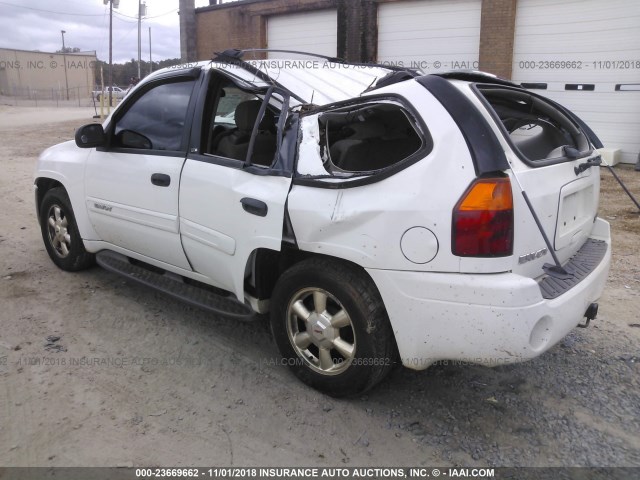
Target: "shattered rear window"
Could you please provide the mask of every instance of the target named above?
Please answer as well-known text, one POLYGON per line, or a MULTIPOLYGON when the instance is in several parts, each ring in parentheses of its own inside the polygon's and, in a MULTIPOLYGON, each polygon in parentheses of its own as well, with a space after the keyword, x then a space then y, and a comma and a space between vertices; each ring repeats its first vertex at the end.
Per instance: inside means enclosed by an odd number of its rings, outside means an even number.
POLYGON ((556 161, 571 160, 589 155, 591 151, 589 141, 578 125, 541 97, 535 96, 525 91, 491 86, 478 86, 478 90, 491 107, 503 126, 512 145, 522 158, 533 163, 546 164, 556 161))

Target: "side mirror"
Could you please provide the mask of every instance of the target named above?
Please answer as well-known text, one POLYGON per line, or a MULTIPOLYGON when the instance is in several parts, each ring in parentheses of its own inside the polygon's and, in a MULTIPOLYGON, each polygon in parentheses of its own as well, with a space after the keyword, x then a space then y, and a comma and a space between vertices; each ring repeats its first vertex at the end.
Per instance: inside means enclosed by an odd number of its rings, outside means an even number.
POLYGON ((103 128, 101 124, 89 124, 81 127, 76 131, 75 138, 76 145, 80 148, 93 148, 103 146, 106 142, 106 136, 103 128))

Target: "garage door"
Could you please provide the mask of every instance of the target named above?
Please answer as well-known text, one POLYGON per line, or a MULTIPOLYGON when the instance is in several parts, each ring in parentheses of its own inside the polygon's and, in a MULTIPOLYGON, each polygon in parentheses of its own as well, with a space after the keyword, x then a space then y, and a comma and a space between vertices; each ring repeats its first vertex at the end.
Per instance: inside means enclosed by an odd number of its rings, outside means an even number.
POLYGON ((513 69, 513 79, 518 82, 539 83, 538 87, 547 88, 539 91, 575 111, 595 130, 607 148, 620 148, 622 162, 635 163, 640 149, 640 3, 636 0, 584 0, 577 2, 558 2, 554 0, 518 0, 513 69))
POLYGON ((420 68, 424 71, 432 73, 455 69, 478 69, 481 13, 481 0, 430 0, 428 1, 406 1, 381 4, 378 9, 378 61, 413 68, 420 68))
MULTIPOLYGON (((267 19, 267 40, 268 48, 275 49, 297 50, 335 57, 337 53, 337 10, 321 10, 294 14, 272 16, 267 19)), ((292 55, 270 53, 269 58, 288 58, 292 55)))

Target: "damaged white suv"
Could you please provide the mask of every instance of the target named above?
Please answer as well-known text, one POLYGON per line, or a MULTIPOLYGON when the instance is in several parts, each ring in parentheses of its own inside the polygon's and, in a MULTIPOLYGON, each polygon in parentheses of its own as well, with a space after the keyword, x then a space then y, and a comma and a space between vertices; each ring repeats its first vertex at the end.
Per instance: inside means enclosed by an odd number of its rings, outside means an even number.
POLYGON ((418 371, 442 359, 496 365, 533 358, 549 349, 585 318, 594 319, 610 265, 610 233, 608 223, 597 217, 599 190, 599 140, 581 120, 562 106, 510 83, 476 71, 431 75, 380 66, 348 64, 333 59, 244 61, 245 51, 229 50, 206 62, 156 72, 139 84, 104 123, 80 127, 75 140, 52 147, 40 156, 35 177, 37 211, 45 244, 53 263, 65 270, 79 270, 95 263, 196 305, 242 320, 269 312, 273 336, 285 361, 302 381, 332 395, 357 394, 375 385, 399 362, 418 371))

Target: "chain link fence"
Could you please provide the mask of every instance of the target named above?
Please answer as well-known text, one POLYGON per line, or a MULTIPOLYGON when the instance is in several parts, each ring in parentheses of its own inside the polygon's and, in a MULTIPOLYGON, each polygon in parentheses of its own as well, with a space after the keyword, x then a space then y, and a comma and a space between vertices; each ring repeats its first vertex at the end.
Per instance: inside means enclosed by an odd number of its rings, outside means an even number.
MULTIPOLYGON (((81 87, 75 87, 67 89, 63 88, 39 89, 34 89, 27 87, 13 87, 7 91, 0 92, 0 104, 13 106, 36 107, 40 106, 53 107, 100 107, 100 102, 93 96, 93 92, 88 90, 86 86, 81 87)), ((120 101, 114 97, 113 104, 115 105, 120 101)), ((108 91, 104 97, 108 99, 108 91)), ((107 100, 104 101, 106 106, 107 100)))

